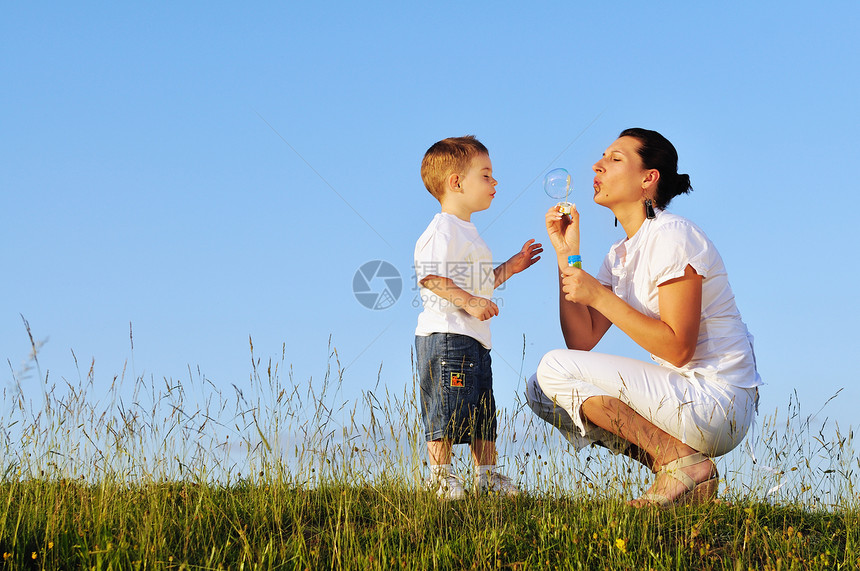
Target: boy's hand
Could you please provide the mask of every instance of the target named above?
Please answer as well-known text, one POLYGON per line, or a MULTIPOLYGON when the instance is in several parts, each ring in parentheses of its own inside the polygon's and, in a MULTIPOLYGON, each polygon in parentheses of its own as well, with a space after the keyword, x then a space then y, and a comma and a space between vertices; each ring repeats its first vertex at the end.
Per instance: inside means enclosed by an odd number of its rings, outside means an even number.
POLYGON ((463 308, 467 313, 481 321, 487 320, 499 314, 499 310, 496 304, 492 301, 485 298, 474 296, 473 295, 465 304, 463 308))
POLYGON ((541 243, 535 243, 535 239, 529 239, 523 246, 520 252, 519 252, 509 259, 507 263, 511 274, 520 272, 526 269, 535 263, 540 259, 539 255, 543 250, 541 243))
POLYGON ((524 245, 521 250, 507 261, 494 269, 495 280, 494 287, 498 287, 513 275, 522 271, 532 265, 540 259, 539 254, 543 251, 541 243, 535 243, 535 239, 530 239, 524 245))
POLYGON ((482 321, 489 319, 499 314, 499 310, 496 304, 488 299, 472 295, 459 287, 450 278, 431 275, 420 281, 420 285, 428 289, 439 297, 448 301, 456 307, 465 311, 470 315, 482 321))

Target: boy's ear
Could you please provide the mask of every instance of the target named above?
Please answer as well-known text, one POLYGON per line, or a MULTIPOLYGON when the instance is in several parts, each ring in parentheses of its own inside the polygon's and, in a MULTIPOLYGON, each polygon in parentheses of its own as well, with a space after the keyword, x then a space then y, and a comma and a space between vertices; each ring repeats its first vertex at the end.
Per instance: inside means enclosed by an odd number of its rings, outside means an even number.
POLYGON ((458 173, 452 173, 446 178, 447 186, 447 190, 456 191, 460 188, 460 177, 458 173))

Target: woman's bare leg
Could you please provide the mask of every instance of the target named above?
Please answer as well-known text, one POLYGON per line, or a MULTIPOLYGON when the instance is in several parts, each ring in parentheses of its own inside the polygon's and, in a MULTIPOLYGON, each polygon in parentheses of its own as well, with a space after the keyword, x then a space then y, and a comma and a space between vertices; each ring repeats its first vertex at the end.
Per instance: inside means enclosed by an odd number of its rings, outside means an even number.
MULTIPOLYGON (((699 452, 654 425, 619 399, 607 396, 594 396, 585 400, 581 407, 581 412, 588 421, 624 439, 639 449, 638 454, 634 449, 629 456, 641 462, 656 472, 667 463, 699 452)), ((672 501, 684 494, 687 490, 683 483, 670 476, 660 475, 655 480, 648 493, 660 494, 672 501)), ((707 460, 683 469, 685 473, 698 483, 708 480, 716 473, 716 468, 712 461, 707 460)), ((643 505, 649 502, 634 500, 633 505, 643 505)))

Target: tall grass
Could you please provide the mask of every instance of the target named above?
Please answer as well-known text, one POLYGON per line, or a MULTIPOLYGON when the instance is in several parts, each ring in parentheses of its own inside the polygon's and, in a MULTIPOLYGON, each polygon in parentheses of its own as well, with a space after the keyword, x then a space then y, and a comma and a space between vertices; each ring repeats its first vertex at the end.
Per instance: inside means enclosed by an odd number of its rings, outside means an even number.
MULTIPOLYGON (((631 509, 623 501, 644 491, 652 475, 596 448, 575 453, 521 402, 500 412, 499 449, 504 471, 518 480, 527 493, 515 499, 475 496, 458 503, 441 503, 419 486, 426 472, 415 379, 395 392, 379 382, 352 400, 343 397, 344 372, 335 349, 329 347, 329 360, 317 379, 295 379, 285 349, 277 359, 257 357, 250 341, 252 364, 247 384, 223 391, 198 370, 179 380, 117 374, 106 389, 99 387, 93 362, 82 367, 77 380, 56 382, 39 369, 39 344, 31 337, 32 353, 25 367, 11 368, 0 414, 0 548, 6 568, 395 568, 820 568, 853 568, 860 564, 857 542, 857 462, 852 433, 802 415, 796 398, 790 398, 786 411, 761 416, 754 444, 719 460, 723 503, 667 511, 631 509), (28 401, 23 384, 39 383, 40 398, 28 401)), ((466 450, 455 454, 455 467, 468 482, 472 468, 466 450)))

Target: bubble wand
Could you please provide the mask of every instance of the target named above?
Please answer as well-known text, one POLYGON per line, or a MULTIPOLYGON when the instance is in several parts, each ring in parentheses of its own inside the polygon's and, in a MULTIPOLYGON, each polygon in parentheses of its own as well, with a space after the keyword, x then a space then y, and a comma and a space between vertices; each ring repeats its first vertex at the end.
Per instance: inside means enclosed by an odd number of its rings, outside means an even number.
POLYGON ((544 180, 544 189, 547 195, 555 199, 564 200, 556 205, 560 213, 568 215, 571 213, 573 205, 567 200, 571 189, 571 177, 567 170, 563 168, 557 168, 548 172, 544 180))
MULTIPOLYGON (((571 187, 571 177, 567 170, 563 168, 557 168, 548 172, 544 180, 544 189, 547 195, 552 198, 564 200, 556 205, 559 212, 564 215, 570 215, 573 205, 568 200, 571 187)), ((582 268, 581 255, 570 255, 568 258, 568 266, 582 268)))

